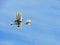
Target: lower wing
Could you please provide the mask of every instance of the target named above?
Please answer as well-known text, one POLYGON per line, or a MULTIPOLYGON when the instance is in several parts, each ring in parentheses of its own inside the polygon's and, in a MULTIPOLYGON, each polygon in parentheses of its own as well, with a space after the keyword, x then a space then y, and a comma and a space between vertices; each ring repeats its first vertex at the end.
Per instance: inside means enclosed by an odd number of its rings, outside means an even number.
POLYGON ((17 22, 11 22, 11 25, 17 25, 17 22))

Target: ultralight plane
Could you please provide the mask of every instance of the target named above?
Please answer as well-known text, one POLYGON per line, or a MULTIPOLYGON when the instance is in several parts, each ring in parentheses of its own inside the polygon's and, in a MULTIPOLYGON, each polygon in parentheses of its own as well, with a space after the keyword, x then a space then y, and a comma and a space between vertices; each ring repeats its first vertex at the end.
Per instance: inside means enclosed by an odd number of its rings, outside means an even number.
MULTIPOLYGON (((21 28, 22 26, 23 21, 22 16, 20 12, 18 12, 16 18, 16 20, 10 24, 13 25, 17 25, 18 28, 21 28)), ((26 21, 25 24, 30 25, 31 24, 31 20, 30 19, 26 21)))

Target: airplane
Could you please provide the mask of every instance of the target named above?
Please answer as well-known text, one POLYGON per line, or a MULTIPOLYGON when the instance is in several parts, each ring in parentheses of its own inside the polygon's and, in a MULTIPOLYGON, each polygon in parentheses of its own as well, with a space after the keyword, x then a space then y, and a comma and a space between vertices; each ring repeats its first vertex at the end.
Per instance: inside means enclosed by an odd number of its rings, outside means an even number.
MULTIPOLYGON (((21 28, 22 26, 22 20, 23 22, 22 16, 20 12, 18 12, 16 18, 16 20, 10 24, 13 25, 17 25, 18 28, 21 28)), ((31 24, 31 20, 30 19, 26 21, 25 24, 30 25, 31 24)))

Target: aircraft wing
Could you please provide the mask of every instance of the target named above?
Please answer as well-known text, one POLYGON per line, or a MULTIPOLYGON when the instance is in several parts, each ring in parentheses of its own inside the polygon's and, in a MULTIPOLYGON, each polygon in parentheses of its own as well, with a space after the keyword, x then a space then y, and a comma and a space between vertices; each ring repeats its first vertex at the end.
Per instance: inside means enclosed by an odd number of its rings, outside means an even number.
POLYGON ((22 21, 22 17, 20 12, 18 12, 16 18, 17 20, 22 21))
POLYGON ((17 25, 17 22, 13 21, 15 22, 11 22, 11 25, 17 25))

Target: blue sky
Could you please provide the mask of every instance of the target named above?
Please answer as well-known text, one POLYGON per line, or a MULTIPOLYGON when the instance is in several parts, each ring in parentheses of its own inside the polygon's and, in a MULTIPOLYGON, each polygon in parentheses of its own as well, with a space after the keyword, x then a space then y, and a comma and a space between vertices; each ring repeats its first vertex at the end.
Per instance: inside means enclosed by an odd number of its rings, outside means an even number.
POLYGON ((0 0, 0 45, 60 45, 60 0, 0 0), (16 18, 16 14, 19 10, 22 14, 23 20, 23 28, 22 29, 18 29, 17 26, 13 25, 15 26, 11 26, 10 23, 11 22, 15 20, 16 18), (29 26, 24 24, 27 19, 31 19, 32 20, 32 24, 29 26))

